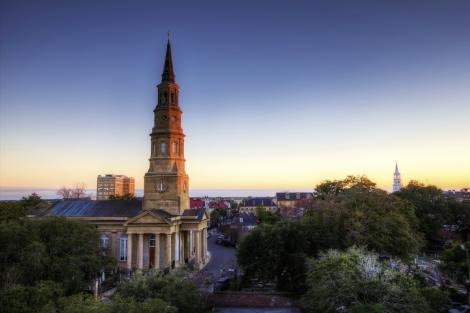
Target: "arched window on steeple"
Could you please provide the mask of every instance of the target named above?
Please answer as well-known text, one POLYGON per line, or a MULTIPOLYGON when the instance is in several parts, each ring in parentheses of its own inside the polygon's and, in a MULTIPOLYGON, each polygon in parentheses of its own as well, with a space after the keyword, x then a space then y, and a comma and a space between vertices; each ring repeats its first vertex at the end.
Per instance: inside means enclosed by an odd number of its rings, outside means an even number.
POLYGON ((171 103, 174 104, 175 102, 175 95, 172 91, 171 93, 171 103))
POLYGON ((166 142, 162 142, 161 145, 161 154, 164 155, 167 153, 167 147, 166 142))

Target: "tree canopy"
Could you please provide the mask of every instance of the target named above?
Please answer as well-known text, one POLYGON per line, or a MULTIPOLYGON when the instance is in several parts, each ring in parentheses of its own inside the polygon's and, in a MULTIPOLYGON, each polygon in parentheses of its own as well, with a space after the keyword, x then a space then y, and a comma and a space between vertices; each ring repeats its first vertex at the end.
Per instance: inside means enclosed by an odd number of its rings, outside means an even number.
POLYGON ((322 253, 318 259, 311 261, 309 266, 308 283, 308 290, 302 297, 302 305, 305 311, 313 313, 360 312, 380 312, 387 313, 398 312, 403 313, 440 312, 447 300, 446 294, 437 290, 430 291, 420 286, 418 282, 412 277, 392 268, 389 263, 380 262, 376 254, 369 253, 357 248, 351 248, 343 252, 332 250, 322 253))
POLYGON ((317 186, 316 190, 317 197, 308 208, 305 216, 299 220, 278 222, 272 225, 265 223, 259 226, 241 241, 238 251, 238 261, 248 278, 253 277, 275 281, 279 289, 298 293, 303 287, 305 281, 307 257, 317 257, 321 251, 332 249, 346 249, 357 244, 382 255, 407 259, 412 252, 418 251, 422 244, 413 205, 396 196, 376 188, 374 183, 364 176, 349 176, 344 180, 328 181, 317 186))

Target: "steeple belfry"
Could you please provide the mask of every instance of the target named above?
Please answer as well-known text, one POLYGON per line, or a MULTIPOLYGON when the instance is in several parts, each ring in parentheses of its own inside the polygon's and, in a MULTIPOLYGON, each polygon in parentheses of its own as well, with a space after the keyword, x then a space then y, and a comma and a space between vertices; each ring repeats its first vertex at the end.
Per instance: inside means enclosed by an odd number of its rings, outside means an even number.
POLYGON ((394 171, 393 187, 393 192, 397 192, 400 191, 401 187, 401 175, 398 169, 398 166, 396 161, 395 172, 394 171))
POLYGON ((189 208, 189 198, 188 187, 189 179, 185 172, 184 141, 185 135, 181 125, 182 112, 179 105, 179 87, 175 81, 172 59, 170 41, 168 37, 166 53, 161 82, 157 87, 157 104, 154 110, 154 124, 151 135, 151 150, 149 162, 149 169, 144 178, 144 201, 143 206, 145 210, 164 210, 173 215, 180 215, 184 210, 189 208))

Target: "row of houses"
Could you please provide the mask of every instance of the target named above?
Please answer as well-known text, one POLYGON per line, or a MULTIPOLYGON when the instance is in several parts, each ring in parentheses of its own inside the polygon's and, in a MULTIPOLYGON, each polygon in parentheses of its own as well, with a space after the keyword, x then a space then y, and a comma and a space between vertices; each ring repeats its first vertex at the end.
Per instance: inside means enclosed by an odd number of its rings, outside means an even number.
POLYGON ((225 209, 230 209, 231 207, 230 200, 238 203, 238 208, 240 213, 256 214, 257 207, 263 207, 268 211, 273 213, 277 212, 284 216, 291 217, 301 214, 313 197, 313 192, 278 192, 275 197, 251 197, 235 199, 211 198, 207 197, 203 198, 190 198, 190 207, 193 209, 205 208, 211 211, 216 208, 225 209))

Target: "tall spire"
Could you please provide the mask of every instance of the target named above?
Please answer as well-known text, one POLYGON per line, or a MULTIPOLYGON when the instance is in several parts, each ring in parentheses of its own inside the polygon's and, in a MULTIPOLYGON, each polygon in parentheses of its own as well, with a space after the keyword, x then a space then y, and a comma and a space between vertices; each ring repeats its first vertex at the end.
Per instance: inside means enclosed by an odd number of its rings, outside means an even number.
POLYGON ((171 51, 170 38, 170 34, 168 31, 168 40, 166 54, 163 72, 162 75, 162 82, 170 82, 174 83, 175 81, 175 76, 173 68, 171 51))
POLYGON ((396 161, 395 172, 394 171, 393 187, 393 192, 397 192, 400 191, 401 187, 401 175, 398 169, 398 166, 396 161))

